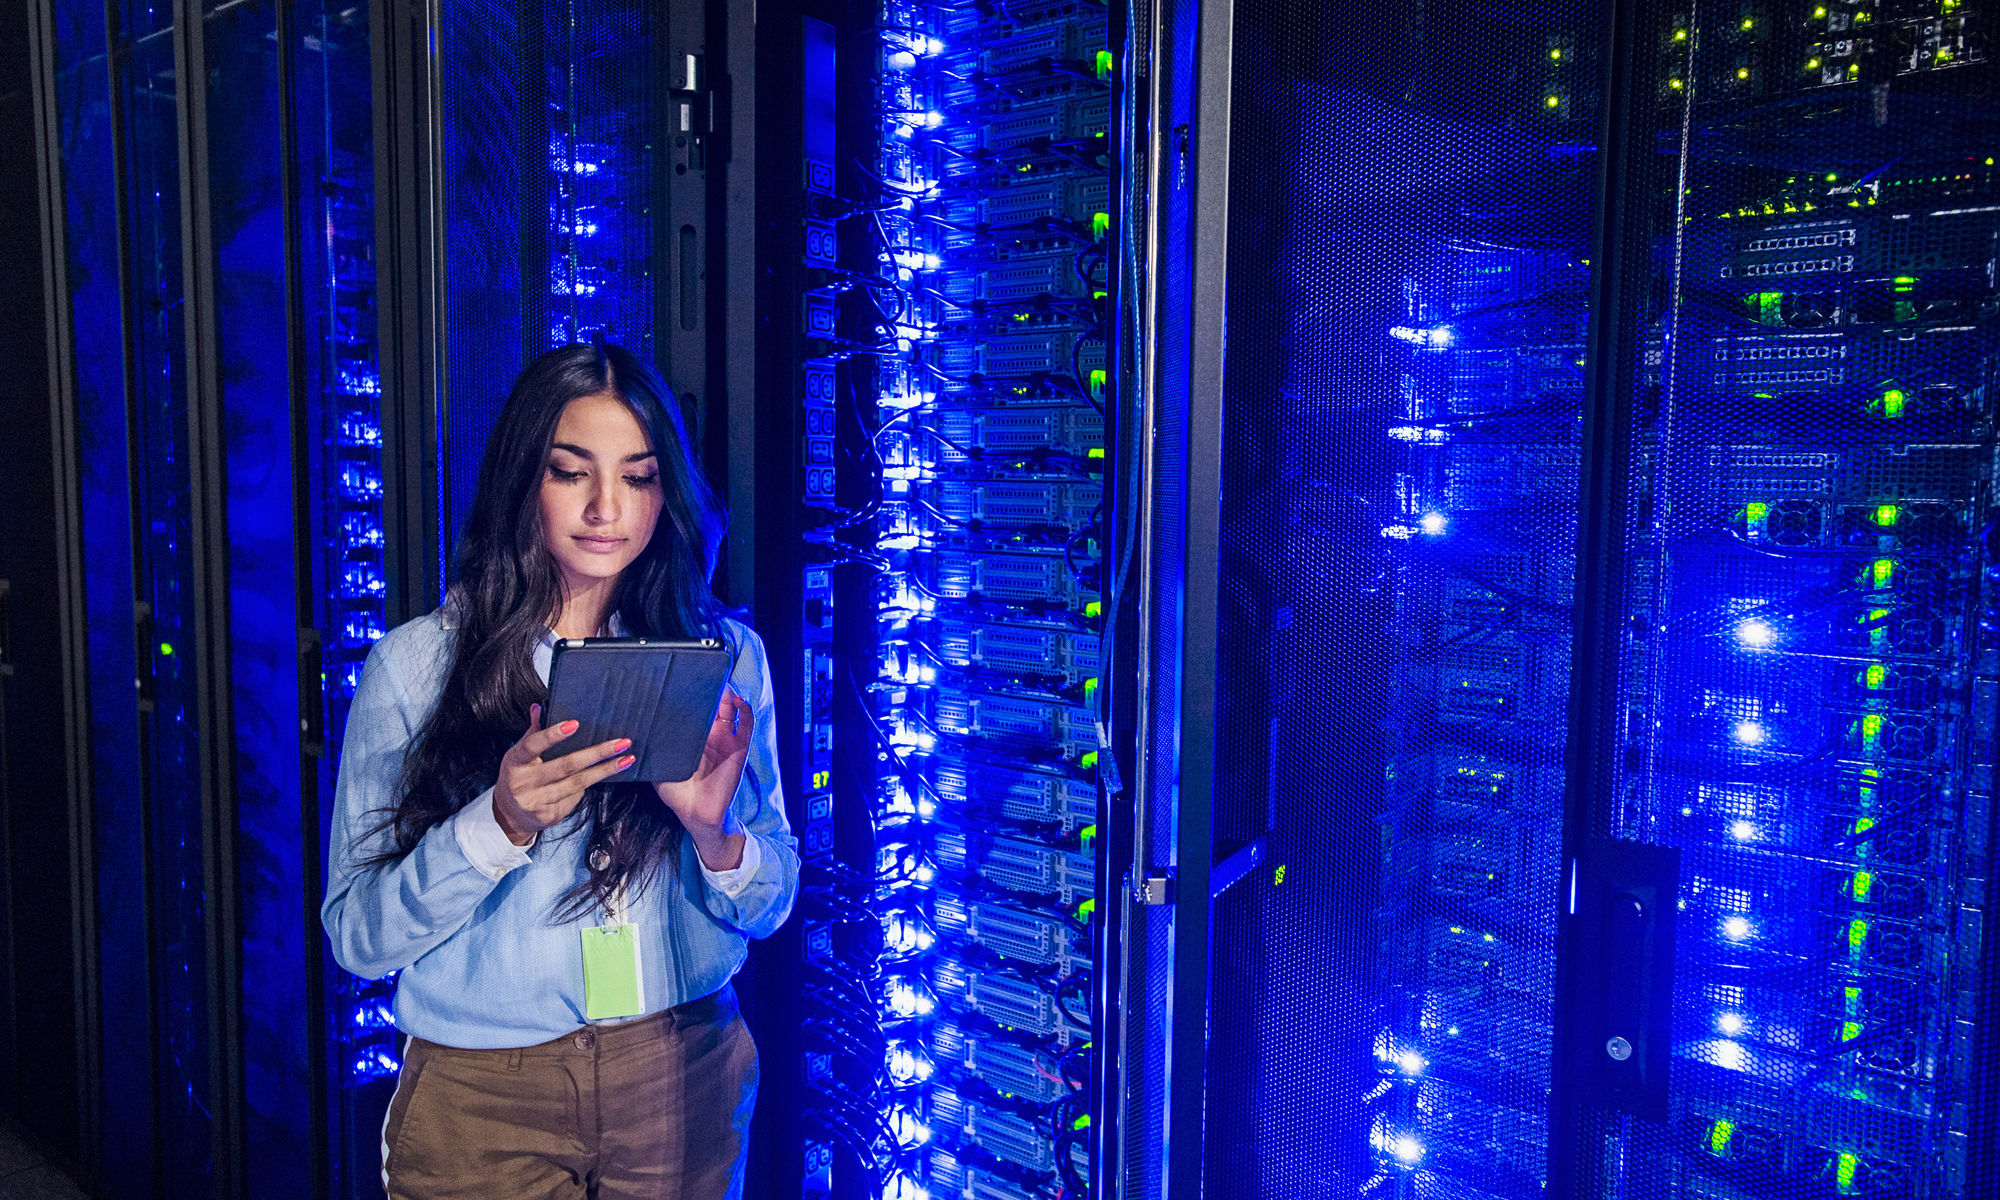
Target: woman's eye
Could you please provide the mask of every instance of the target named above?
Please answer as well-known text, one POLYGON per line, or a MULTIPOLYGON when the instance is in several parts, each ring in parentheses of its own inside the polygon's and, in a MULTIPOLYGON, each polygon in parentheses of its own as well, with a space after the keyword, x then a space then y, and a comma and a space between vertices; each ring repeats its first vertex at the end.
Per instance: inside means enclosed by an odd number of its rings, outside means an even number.
POLYGON ((626 475, 624 481, 635 487, 649 487, 657 483, 659 477, 657 473, 638 476, 626 475))
POLYGON ((568 471, 552 466, 548 469, 553 479, 566 482, 580 480, 585 477, 585 472, 579 471, 568 471))

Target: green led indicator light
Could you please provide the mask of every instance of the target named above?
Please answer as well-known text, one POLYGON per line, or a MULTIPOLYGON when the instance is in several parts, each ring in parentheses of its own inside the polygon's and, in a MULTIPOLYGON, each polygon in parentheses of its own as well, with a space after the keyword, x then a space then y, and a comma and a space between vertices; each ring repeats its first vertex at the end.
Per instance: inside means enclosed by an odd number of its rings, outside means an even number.
POLYGON ((1552 48, 1549 52, 1549 56, 1552 61, 1560 61, 1564 55, 1560 48, 1552 48))
POLYGON ((1108 384, 1108 372, 1103 369, 1094 369, 1089 372, 1088 387, 1095 394, 1101 394, 1106 388, 1108 384))
POLYGON ((1783 325, 1782 304, 1784 292, 1764 292, 1755 294, 1754 299, 1757 306, 1757 317, 1760 322, 1767 325, 1783 325))
POLYGON ((1878 505, 1875 510, 1874 517, 1875 523, 1884 528, 1893 527, 1897 522, 1900 510, 1898 505, 1891 504, 1878 505))
POLYGON ((1086 703, 1092 702, 1099 686, 1099 679, 1096 677, 1091 677, 1085 681, 1084 688, 1084 694, 1086 703))
POLYGON ((1864 669, 1862 676, 1864 686, 1870 690, 1881 690, 1886 683, 1887 675, 1887 667, 1883 664, 1878 663, 1870 665, 1864 669))
POLYGON ((1726 1156, 1734 1131, 1734 1123, 1726 1119, 1718 1119, 1711 1124, 1708 1137, 1708 1148, 1711 1154, 1717 1157, 1726 1156))
POLYGON ((1087 920, 1096 911, 1096 902, 1095 897, 1082 902, 1075 911, 1075 916, 1080 920, 1087 920))
POLYGON ((1742 30, 1747 31, 1753 30, 1754 22, 1753 18, 1746 17, 1742 21, 1740 26, 1742 30))
POLYGON ((1894 572, 1895 560, 1886 558, 1874 560, 1869 571, 1875 588, 1886 588, 1891 586, 1894 572))
POLYGON ((1092 232, 1094 240, 1101 240, 1108 235, 1110 216, 1108 212, 1095 212, 1092 216, 1092 232))
POLYGON ((1098 828, 1097 824, 1091 824, 1079 830, 1079 837, 1080 841, 1086 844, 1090 842, 1097 836, 1098 828))
POLYGON ((1863 1023, 1856 1021, 1845 1021, 1842 1026, 1842 1041, 1851 1041, 1859 1038, 1864 1031, 1863 1023))
POLYGON ((1099 758, 1099 751, 1091 750, 1082 755, 1079 761, 1082 768, 1087 770, 1096 768, 1099 758))
POLYGON ((1108 79, 1112 72, 1114 64, 1114 55, 1108 50, 1099 50, 1096 56, 1096 74, 1101 79, 1108 79))
POLYGON ((1090 1123, 1090 1118, 1088 1114, 1084 1114, 1077 1117, 1071 1124, 1071 1130, 1080 1130, 1089 1127, 1090 1123))
POLYGON ((1092 447, 1087 452, 1087 458, 1097 460, 1103 460, 1106 456, 1106 450, 1102 447, 1092 447))
POLYGON ((1848 947, 1851 958, 1858 959, 1862 952, 1869 930, 1869 921, 1858 918, 1850 922, 1848 930, 1848 947))
POLYGON ((1825 181, 1830 183, 1837 182, 1837 174, 1830 172, 1825 175, 1825 181))
POLYGON ((1275 867, 1273 881, 1274 886, 1282 885, 1286 879, 1288 868, 1288 864, 1281 864, 1275 867))
POLYGON ((1855 1186, 1858 1169, 1860 1164, 1859 1156, 1852 1152, 1842 1152, 1837 1156, 1835 1176, 1838 1191, 1843 1195, 1852 1194, 1855 1186))
POLYGON ((166 642, 161 642, 158 647, 159 653, 163 656, 171 656, 175 653, 175 649, 173 645, 166 642))
POLYGON ((1872 751, 1879 742, 1886 719, 1881 714, 1871 713, 1863 716, 1859 723, 1865 750, 1872 751))
POLYGON ((1102 601, 1090 601, 1085 605, 1084 614, 1087 619, 1095 619, 1102 615, 1102 601))
POLYGON ((1559 96, 1554 95, 1550 95, 1545 98, 1545 106, 1552 110, 1558 108, 1561 102, 1559 96))
POLYGON ((1865 902, 1869 899, 1872 892, 1872 873, 1868 871, 1859 871, 1853 877, 1851 889, 1851 894, 1854 900, 1861 902, 1865 902))
POLYGON ((1684 28, 1678 28, 1672 37, 1675 42, 1682 42, 1687 40, 1688 36, 1688 31, 1684 28))
POLYGON ((1904 413, 1907 399, 1905 392, 1897 387, 1885 390, 1875 401, 1870 402, 1870 408, 1879 411, 1883 417, 1893 419, 1901 417, 1904 413))

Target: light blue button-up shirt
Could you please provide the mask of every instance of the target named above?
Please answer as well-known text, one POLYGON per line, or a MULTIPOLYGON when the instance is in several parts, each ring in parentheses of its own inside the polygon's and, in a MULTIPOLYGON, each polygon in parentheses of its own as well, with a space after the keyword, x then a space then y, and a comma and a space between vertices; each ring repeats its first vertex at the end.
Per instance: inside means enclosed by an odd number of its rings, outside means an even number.
MULTIPOLYGON (((358 864, 394 844, 390 831, 376 829, 397 800, 406 751, 436 703, 451 657, 455 631, 442 610, 397 627, 371 649, 349 714, 337 784, 323 921, 338 963, 357 975, 373 979, 398 970, 395 1021, 401 1031, 444 1045, 473 1049, 522 1047, 549 1040, 586 1023, 580 927, 605 923, 601 909, 559 924, 552 917, 560 897, 588 876, 589 817, 581 810, 525 847, 513 846, 493 815, 490 788, 436 827, 397 861, 373 868, 358 864)), ((730 682, 756 714, 752 745, 731 808, 746 830, 742 862, 729 871, 704 868, 690 840, 683 837, 677 875, 665 862, 650 886, 628 899, 624 916, 639 934, 643 1002, 651 1013, 713 993, 731 980, 746 956, 748 938, 769 936, 785 921, 796 895, 800 862, 784 809, 778 772, 771 676, 761 640, 746 626, 730 621, 732 639, 740 648, 730 682)), ((554 640, 547 635, 533 653, 536 670, 547 682, 554 640)))

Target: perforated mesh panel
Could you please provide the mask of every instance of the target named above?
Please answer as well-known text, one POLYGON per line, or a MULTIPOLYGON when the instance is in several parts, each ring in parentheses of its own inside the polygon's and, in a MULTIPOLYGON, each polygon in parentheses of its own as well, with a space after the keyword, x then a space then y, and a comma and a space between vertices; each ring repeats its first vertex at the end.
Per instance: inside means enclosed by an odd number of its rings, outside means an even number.
POLYGON ((1996 209, 1990 9, 1948 2, 1885 6, 1831 3, 1749 7, 1661 20, 1641 60, 1666 147, 1687 149, 1656 161, 1655 303, 1644 324, 1651 374, 1637 393, 1625 678, 1628 773, 1608 819, 1617 835, 1680 847, 1682 875, 1670 1121, 1610 1126, 1607 1158, 1621 1195, 1712 1198, 1992 1196, 1995 1181, 1975 1174, 1995 1095, 1982 923, 1993 770, 1989 550, 1996 209))
POLYGON ((1207 1192, 1221 1197, 1535 1197, 1543 1195, 1563 728, 1575 515, 1600 17, 1594 4, 1382 6, 1251 0, 1236 7, 1216 788, 1217 858, 1265 836, 1265 860, 1216 902, 1207 1192))

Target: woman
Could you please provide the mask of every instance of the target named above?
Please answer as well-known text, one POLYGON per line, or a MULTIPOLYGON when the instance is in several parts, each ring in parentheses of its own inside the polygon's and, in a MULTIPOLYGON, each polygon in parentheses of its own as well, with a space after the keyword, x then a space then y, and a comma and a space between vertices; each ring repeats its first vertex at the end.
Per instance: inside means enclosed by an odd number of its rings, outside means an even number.
POLYGON ((395 1023, 408 1036, 402 1073, 383 1129, 384 1185, 397 1200, 469 1197, 709 1198, 740 1194, 757 1057, 729 986, 751 938, 770 935, 786 918, 797 890, 798 860, 779 792, 770 673, 757 635, 721 614, 708 585, 721 522, 715 501, 692 464, 668 389, 644 363, 623 348, 575 345, 541 355, 518 379, 492 433, 458 555, 457 576, 441 609, 387 633, 371 651, 349 716, 339 773, 323 922, 341 966, 366 978, 398 971, 395 1023), (605 635, 723 638, 737 661, 694 777, 676 785, 619 782, 633 760, 623 739, 540 760, 574 728, 539 723, 554 638, 605 635), (639 1010, 595 1022, 586 1017, 584 931, 627 922, 637 940, 639 1010))

